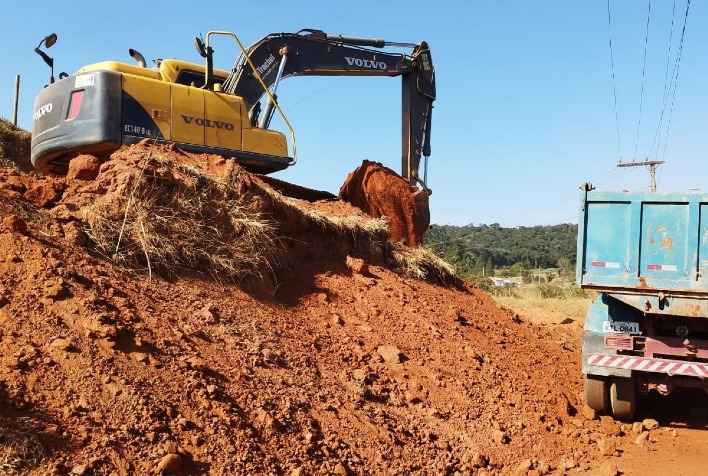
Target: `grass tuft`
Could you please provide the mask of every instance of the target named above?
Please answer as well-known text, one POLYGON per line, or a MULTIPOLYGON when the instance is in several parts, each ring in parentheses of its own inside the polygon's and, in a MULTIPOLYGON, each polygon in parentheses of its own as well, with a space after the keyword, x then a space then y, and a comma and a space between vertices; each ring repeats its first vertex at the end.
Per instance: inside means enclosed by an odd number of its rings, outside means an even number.
POLYGON ((113 202, 100 202, 87 213, 88 234, 101 252, 122 264, 134 269, 146 269, 150 274, 173 275, 182 270, 195 270, 239 280, 259 273, 279 247, 273 224, 237 196, 231 183, 216 181, 206 176, 199 168, 186 165, 175 165, 160 156, 151 156, 151 161, 168 167, 169 172, 160 171, 155 167, 147 167, 133 174, 129 187, 131 192, 119 215, 113 202))
POLYGON ((41 443, 39 438, 24 422, 28 419, 19 418, 16 423, 5 420, 0 422, 0 472, 7 474, 21 474, 22 470, 37 466, 47 455, 46 449, 41 443))
POLYGON ((427 248, 420 247, 416 248, 411 248, 398 244, 393 244, 389 258, 395 271, 405 276, 445 285, 460 285, 461 279, 457 276, 453 267, 427 248))

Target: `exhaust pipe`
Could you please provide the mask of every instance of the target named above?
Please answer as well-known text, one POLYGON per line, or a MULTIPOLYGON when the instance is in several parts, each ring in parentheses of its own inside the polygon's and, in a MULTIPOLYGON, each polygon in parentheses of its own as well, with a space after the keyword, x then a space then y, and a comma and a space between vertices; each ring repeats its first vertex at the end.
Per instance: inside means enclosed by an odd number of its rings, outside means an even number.
POLYGON ((129 48, 129 54, 131 57, 135 59, 138 64, 138 66, 145 68, 147 67, 146 62, 142 54, 138 52, 138 51, 131 48, 130 50, 129 48))

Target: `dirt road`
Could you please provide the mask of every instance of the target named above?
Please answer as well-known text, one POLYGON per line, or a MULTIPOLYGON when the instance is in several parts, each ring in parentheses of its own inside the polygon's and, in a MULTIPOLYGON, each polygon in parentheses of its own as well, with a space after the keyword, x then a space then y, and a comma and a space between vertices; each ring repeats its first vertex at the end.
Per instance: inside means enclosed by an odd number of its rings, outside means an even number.
MULTIPOLYGON (((704 391, 692 389, 679 389, 667 396, 661 396, 653 392, 646 396, 639 396, 636 420, 655 419, 661 427, 652 432, 649 441, 638 444, 639 436, 625 438, 614 457, 618 470, 625 476, 644 476, 648 474, 680 476, 696 476, 708 474, 706 463, 708 459, 708 398, 704 391)), ((517 311, 526 319, 542 326, 561 329, 567 340, 576 344, 571 347, 579 362, 580 356, 580 343, 582 336, 582 321, 570 319, 564 315, 539 309, 517 311)))

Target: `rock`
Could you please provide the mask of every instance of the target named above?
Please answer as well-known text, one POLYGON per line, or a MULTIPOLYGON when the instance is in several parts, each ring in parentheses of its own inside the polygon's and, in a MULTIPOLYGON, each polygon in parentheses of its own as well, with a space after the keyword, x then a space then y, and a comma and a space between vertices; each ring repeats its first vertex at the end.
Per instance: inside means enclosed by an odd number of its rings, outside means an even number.
POLYGON ((508 443, 509 439, 505 432, 504 432, 500 430, 494 430, 492 433, 492 440, 497 443, 500 444, 504 444, 508 443))
POLYGON ((427 393, 424 387, 418 379, 412 379, 409 384, 408 389, 405 393, 405 398, 408 403, 419 403, 425 400, 427 393))
POLYGON ((362 275, 368 274, 368 267, 364 260, 347 256, 346 259, 346 264, 347 268, 355 274, 362 275))
POLYGON ((513 473, 515 475, 521 476, 525 476, 528 474, 529 470, 531 470, 533 465, 531 459, 526 459, 518 464, 513 473))
POLYGON ((583 405, 583 406, 581 410, 581 414, 585 419, 590 420, 595 420, 597 416, 596 411, 588 406, 589 405, 583 405))
POLYGON ((59 278, 54 280, 49 281, 44 284, 43 295, 46 299, 47 298, 54 300, 61 300, 70 296, 71 294, 65 283, 63 279, 59 278))
POLYGON ((182 457, 177 454, 166 454, 158 464, 158 469, 161 474, 170 474, 175 472, 179 470, 182 466, 182 457))
POLYGON ((635 422, 632 424, 632 428, 631 430, 634 435, 639 435, 644 429, 642 422, 635 422))
POLYGON ((137 352, 133 352, 132 354, 131 352, 131 357, 137 362, 144 363, 148 363, 149 361, 149 355, 145 353, 137 352))
POLYGON ((654 419, 646 419, 642 421, 642 425, 645 430, 654 430, 659 428, 659 422, 654 419))
POLYGON ((353 376, 355 380, 363 382, 367 384, 371 384, 372 380, 366 377, 368 377, 370 372, 369 368, 365 367, 360 367, 362 368, 358 368, 353 371, 353 376))
POLYGON ((62 197, 59 191, 51 182, 44 182, 33 187, 23 194, 23 198, 35 204, 40 207, 47 207, 57 202, 62 197))
POLYGON ((608 436, 619 436, 621 432, 620 424, 613 419, 612 417, 608 416, 600 416, 601 429, 602 433, 608 436))
POLYGON ((350 472, 347 468, 342 462, 338 462, 335 467, 333 473, 334 474, 340 476, 347 476, 351 473, 350 472))
POLYGON ((647 431, 643 431, 635 440, 635 444, 640 446, 644 446, 648 444, 649 442, 649 432, 647 431))
POLYGON ((53 340, 50 344, 50 348, 53 350, 70 351, 73 347, 71 341, 68 339, 58 338, 53 340))
POLYGON ((75 475, 83 475, 87 474, 87 469, 86 465, 80 464, 79 465, 75 465, 72 469, 70 474, 75 475))
POLYGON ((564 469, 569 470, 578 467, 578 463, 576 459, 572 458, 566 458, 562 463, 560 467, 560 469, 564 469))
POLYGON ((279 422, 264 409, 262 408, 258 408, 256 416, 257 420, 263 427, 271 429, 277 429, 279 426, 279 422))
POLYGON ((0 361, 4 367, 14 370, 19 369, 20 365, 20 361, 19 358, 12 356, 6 356, 8 357, 3 357, 0 361))
POLYGON ((163 446, 163 448, 167 454, 179 454, 177 442, 170 440, 170 441, 166 441, 163 446))
POLYGON ((99 159, 93 156, 83 154, 85 155, 80 155, 70 161, 67 175, 66 177, 67 181, 79 180, 86 181, 91 181, 97 178, 100 171, 100 163, 99 159))
POLYGON ((596 476, 617 476, 621 474, 616 464, 609 461, 607 461, 600 465, 597 469, 596 476))
POLYGON ((335 325, 343 326, 344 325, 344 321, 342 317, 337 314, 333 314, 331 318, 331 323, 335 325))
POLYGON ((208 371, 208 367, 205 361, 198 357, 190 357, 184 360, 188 367, 203 373, 208 371))
POLYGON ((85 232, 81 228, 77 223, 73 221, 62 225, 65 241, 72 245, 80 247, 84 246, 88 243, 88 239, 85 232))
POLYGON ((598 448, 600 452, 603 456, 613 456, 617 449, 617 445, 614 439, 600 439, 597 443, 598 448))
POLYGON ((449 308, 446 312, 446 316, 451 319, 454 320, 458 320, 460 317, 460 313, 461 311, 457 308, 449 308))
POLYGON ((399 350, 396 346, 389 345, 378 346, 377 351, 378 353, 385 362, 390 363, 401 363, 401 354, 399 350))
POLYGON ((25 221, 21 218, 16 215, 8 215, 3 221, 3 227, 10 231, 10 232, 17 233, 24 235, 27 233, 27 225, 25 221))
POLYGON ((487 456, 480 453, 474 453, 471 458, 470 463, 474 468, 481 468, 487 465, 489 459, 487 456))

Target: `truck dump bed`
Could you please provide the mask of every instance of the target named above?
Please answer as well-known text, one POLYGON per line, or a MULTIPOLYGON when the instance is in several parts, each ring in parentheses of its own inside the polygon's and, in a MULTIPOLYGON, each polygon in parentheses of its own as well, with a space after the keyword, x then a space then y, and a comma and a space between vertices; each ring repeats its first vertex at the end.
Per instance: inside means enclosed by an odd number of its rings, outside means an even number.
POLYGON ((708 194, 698 192, 678 193, 587 191, 580 208, 577 256, 577 282, 583 288, 615 293, 652 293, 657 291, 690 297, 705 297, 708 291, 708 194))

